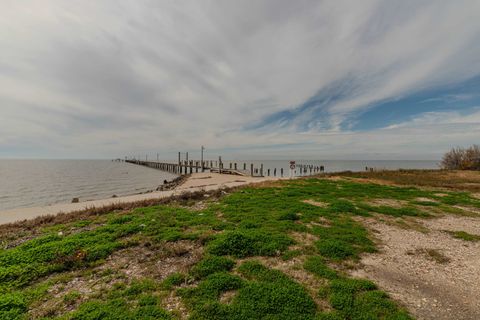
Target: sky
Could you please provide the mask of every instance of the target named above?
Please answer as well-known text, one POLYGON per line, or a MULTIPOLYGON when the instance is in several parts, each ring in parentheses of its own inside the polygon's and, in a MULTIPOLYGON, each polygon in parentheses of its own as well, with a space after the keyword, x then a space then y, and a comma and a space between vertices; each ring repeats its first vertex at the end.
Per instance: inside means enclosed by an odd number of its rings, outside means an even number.
POLYGON ((204 144, 207 156, 242 159, 436 159, 452 147, 480 143, 480 0, 364 0, 360 1, 324 0, 305 1, 277 0, 268 1, 256 0, 134 0, 0 0, 0 158, 118 158, 159 154, 163 158, 175 158, 178 151, 189 151, 194 158, 204 144))

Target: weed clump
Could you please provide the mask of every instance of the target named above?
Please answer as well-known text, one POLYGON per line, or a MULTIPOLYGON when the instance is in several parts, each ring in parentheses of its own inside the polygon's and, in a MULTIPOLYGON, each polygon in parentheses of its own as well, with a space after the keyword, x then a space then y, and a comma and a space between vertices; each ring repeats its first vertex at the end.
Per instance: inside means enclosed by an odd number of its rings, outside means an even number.
POLYGON ((316 311, 316 306, 313 300, 304 288, 279 271, 269 269, 257 262, 246 262, 238 268, 239 273, 248 279, 244 280, 236 276, 223 273, 217 273, 209 276, 194 289, 183 289, 180 293, 194 310, 192 319, 313 319, 316 311), (232 290, 238 290, 230 304, 219 303, 220 293, 232 290))
POLYGON ((279 233, 274 233, 259 229, 244 229, 242 230, 227 231, 219 236, 209 244, 209 252, 215 255, 230 255, 239 258, 251 256, 271 256, 278 255, 294 242, 286 235, 279 233))
POLYGON ((308 257, 304 264, 304 269, 314 274, 319 277, 329 279, 336 279, 338 276, 336 272, 330 268, 325 264, 324 259, 318 256, 312 256, 308 257))
POLYGON ((331 202, 329 206, 330 211, 331 211, 335 213, 354 213, 356 212, 356 208, 350 201, 346 200, 336 200, 332 202, 331 202))
POLYGON ((185 282, 186 276, 178 272, 174 273, 173 273, 164 279, 161 284, 161 287, 166 290, 170 290, 174 287, 180 285, 184 282, 185 282))
POLYGON ((27 304, 23 295, 19 293, 9 293, 5 294, 0 294, 0 319, 16 319, 20 317, 27 309, 27 304))
POLYGON ((234 260, 221 256, 217 256, 211 255, 204 259, 194 266, 192 270, 192 274, 197 278, 204 278, 209 275, 218 272, 226 271, 227 272, 231 270, 235 264, 234 260))
POLYGON ((464 231, 447 231, 449 234, 455 238, 460 239, 466 241, 475 242, 480 241, 480 236, 478 235, 471 234, 464 231))
POLYGON ((300 218, 297 213, 292 212, 288 212, 281 215, 278 220, 283 220, 296 221, 300 219, 300 218))
POLYGON ((405 311, 399 309, 388 297, 384 292, 377 290, 375 284, 369 281, 361 279, 356 279, 341 278, 332 280, 327 290, 328 299, 331 305, 336 310, 332 313, 328 314, 324 314, 322 319, 351 319, 399 319, 403 320, 412 319, 405 311))
POLYGON ((358 258, 358 254, 365 252, 374 252, 375 248, 373 242, 369 239, 367 230, 360 224, 348 217, 342 217, 333 220, 331 225, 328 227, 316 227, 311 231, 320 238, 315 244, 320 254, 327 258, 335 260, 343 260, 349 258, 358 258))
POLYGON ((152 280, 144 280, 142 281, 135 281, 129 286, 121 285, 116 285, 108 295, 106 301, 98 300, 92 300, 84 303, 75 311, 67 315, 66 319, 79 320, 112 319, 119 319, 132 320, 141 319, 152 320, 156 319, 165 320, 173 319, 169 313, 158 306, 159 298, 151 293, 158 287, 152 280))

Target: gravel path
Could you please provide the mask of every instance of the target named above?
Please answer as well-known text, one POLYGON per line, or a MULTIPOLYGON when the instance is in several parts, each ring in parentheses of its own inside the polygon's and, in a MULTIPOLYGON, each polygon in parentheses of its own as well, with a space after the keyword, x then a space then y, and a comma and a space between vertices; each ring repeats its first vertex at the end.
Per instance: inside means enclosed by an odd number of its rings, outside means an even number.
POLYGON ((352 272, 353 276, 363 277, 371 279, 398 301, 406 306, 417 319, 434 319, 438 320, 449 319, 480 319, 480 242, 470 242, 454 238, 442 230, 459 231, 464 231, 474 234, 480 235, 480 218, 446 216, 442 218, 418 221, 431 231, 424 233, 413 230, 406 230, 382 223, 372 218, 362 220, 380 242, 378 253, 366 255, 361 260, 362 267, 352 272), (443 259, 435 259, 426 252, 433 252, 443 259))

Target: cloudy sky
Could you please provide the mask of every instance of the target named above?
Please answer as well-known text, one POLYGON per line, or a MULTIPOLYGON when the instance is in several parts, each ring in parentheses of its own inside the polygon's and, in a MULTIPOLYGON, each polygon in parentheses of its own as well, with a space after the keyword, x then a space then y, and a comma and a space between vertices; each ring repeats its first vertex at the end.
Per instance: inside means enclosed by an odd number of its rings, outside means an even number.
POLYGON ((225 1, 131 0, 0 0, 0 157, 83 158, 107 158, 160 153, 164 158, 173 157, 176 151, 196 151, 202 143, 210 155, 222 154, 229 158, 393 159, 438 159, 443 152, 453 146, 480 143, 480 0, 402 0, 323 1, 259 0, 225 1))

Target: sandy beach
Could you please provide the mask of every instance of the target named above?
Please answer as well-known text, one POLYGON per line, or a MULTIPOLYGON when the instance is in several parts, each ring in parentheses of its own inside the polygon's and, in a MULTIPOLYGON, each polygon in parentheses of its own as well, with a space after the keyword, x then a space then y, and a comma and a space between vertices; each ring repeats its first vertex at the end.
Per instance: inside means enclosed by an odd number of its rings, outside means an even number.
POLYGON ((257 177, 241 176, 213 173, 194 173, 182 184, 173 190, 163 191, 157 191, 148 193, 125 196, 114 198, 96 200, 73 203, 58 204, 47 206, 26 208, 22 208, 0 211, 0 224, 2 224, 34 218, 45 215, 54 215, 60 213, 67 213, 91 208, 107 206, 114 204, 135 202, 144 200, 165 198, 185 192, 189 192, 203 190, 209 191, 221 188, 241 186, 242 185, 261 182, 269 180, 277 180, 282 178, 268 177, 257 177))

